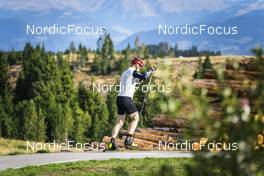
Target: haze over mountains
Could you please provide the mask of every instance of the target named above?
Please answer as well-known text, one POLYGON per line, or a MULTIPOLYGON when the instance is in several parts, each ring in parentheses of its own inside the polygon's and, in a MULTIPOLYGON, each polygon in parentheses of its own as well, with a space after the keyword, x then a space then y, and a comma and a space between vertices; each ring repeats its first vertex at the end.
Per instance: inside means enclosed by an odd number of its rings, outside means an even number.
POLYGON ((20 49, 24 46, 25 42, 29 41, 35 44, 40 42, 45 44, 45 48, 55 51, 60 50, 65 50, 72 40, 77 44, 82 41, 87 47, 96 48, 96 42, 98 35, 89 36, 85 35, 26 35, 26 25, 31 24, 42 26, 47 26, 55 24, 60 25, 74 24, 78 25, 99 26, 104 26, 111 36, 117 49, 122 49, 129 43, 133 46, 135 38, 139 37, 141 43, 150 44, 156 44, 163 41, 169 42, 172 46, 176 43, 183 48, 189 47, 192 45, 197 45, 199 49, 211 49, 220 50, 226 54, 248 54, 250 49, 258 43, 264 45, 264 31, 263 33, 264 19, 264 0, 202 0, 188 0, 184 1, 178 0, 124 0, 120 1, 112 0, 103 0, 99 1, 93 0, 82 0, 72 1, 68 0, 60 1, 22 0, 18 1, 14 0, 2 0, 0 3, 0 49, 5 50, 10 50, 11 48, 20 49), (216 26, 227 26, 234 25, 239 27, 239 35, 233 36, 210 36, 202 35, 198 36, 166 35, 159 35, 157 29, 159 24, 166 24, 172 26, 179 26, 187 24, 206 24, 216 26))

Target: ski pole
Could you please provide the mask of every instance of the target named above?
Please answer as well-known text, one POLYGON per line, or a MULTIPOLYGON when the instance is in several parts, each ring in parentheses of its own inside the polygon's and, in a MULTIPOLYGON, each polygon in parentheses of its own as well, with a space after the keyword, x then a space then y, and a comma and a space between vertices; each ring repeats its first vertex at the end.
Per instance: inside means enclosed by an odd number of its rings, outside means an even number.
MULTIPOLYGON (((140 116, 142 116, 142 114, 145 102, 147 101, 148 90, 148 88, 146 93, 145 93, 143 101, 140 112, 140 116)), ((149 88, 151 81, 152 77, 152 73, 151 72, 149 79, 147 88, 148 87, 149 88)))

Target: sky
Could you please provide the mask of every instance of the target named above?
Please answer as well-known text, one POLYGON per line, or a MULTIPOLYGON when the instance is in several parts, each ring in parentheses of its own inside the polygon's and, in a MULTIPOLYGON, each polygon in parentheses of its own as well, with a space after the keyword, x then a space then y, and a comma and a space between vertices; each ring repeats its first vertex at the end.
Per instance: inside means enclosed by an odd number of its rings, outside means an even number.
POLYGON ((198 11, 206 10, 211 11, 217 11, 222 10, 229 7, 231 3, 236 1, 232 0, 187 0, 181 1, 183 0, 99 0, 101 1, 95 0, 44 0, 0 0, 0 8, 12 10, 20 10, 41 11, 45 11, 51 9, 67 9, 71 8, 78 11, 83 13, 87 13, 95 11, 115 9, 121 7, 125 13, 135 13, 139 16, 153 16, 157 15, 161 12, 182 12, 187 10, 198 11))

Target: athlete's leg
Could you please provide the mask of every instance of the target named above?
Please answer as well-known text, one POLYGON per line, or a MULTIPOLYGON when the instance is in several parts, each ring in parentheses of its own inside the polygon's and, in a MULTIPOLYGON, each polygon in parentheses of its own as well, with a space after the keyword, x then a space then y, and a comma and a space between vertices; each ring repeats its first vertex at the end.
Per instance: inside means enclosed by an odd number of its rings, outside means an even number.
POLYGON ((115 138, 116 138, 120 129, 121 129, 125 122, 125 114, 121 115, 118 115, 118 117, 116 121, 116 123, 112 131, 112 136, 110 137, 115 138))
POLYGON ((134 141, 134 137, 133 136, 139 120, 139 116, 137 111, 135 112, 130 114, 130 116, 132 120, 130 124, 129 123, 128 131, 128 135, 127 135, 125 140, 124 143, 127 148, 136 148, 139 146, 132 141, 134 141))
POLYGON ((137 111, 129 115, 132 120, 130 124, 129 123, 128 132, 129 135, 133 135, 138 124, 139 120, 139 115, 137 111))

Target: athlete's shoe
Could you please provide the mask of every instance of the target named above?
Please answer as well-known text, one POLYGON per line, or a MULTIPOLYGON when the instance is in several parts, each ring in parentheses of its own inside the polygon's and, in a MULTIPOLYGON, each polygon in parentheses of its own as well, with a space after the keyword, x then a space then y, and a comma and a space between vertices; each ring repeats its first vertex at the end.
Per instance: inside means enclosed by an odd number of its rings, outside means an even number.
POLYGON ((118 150, 118 148, 114 138, 111 138, 111 140, 107 147, 108 150, 118 150))
POLYGON ((134 138, 131 136, 127 136, 125 139, 124 144, 126 149, 138 149, 139 146, 138 145, 134 143, 134 138))

